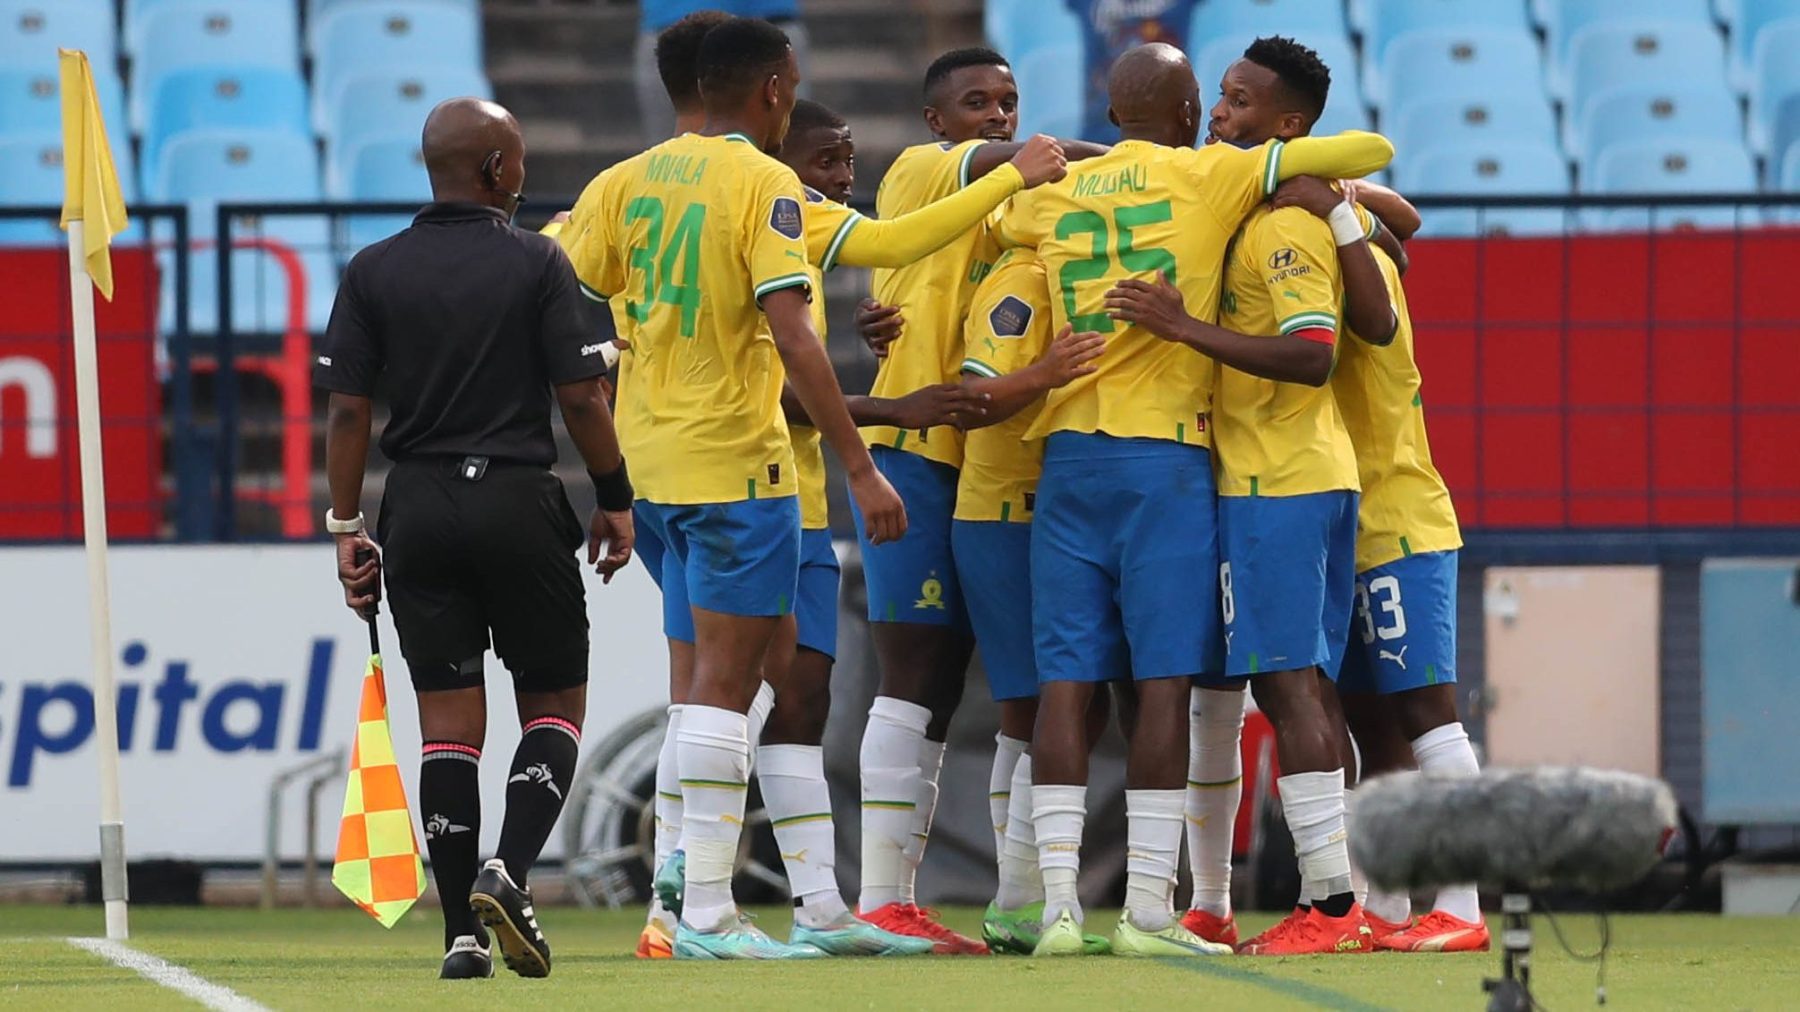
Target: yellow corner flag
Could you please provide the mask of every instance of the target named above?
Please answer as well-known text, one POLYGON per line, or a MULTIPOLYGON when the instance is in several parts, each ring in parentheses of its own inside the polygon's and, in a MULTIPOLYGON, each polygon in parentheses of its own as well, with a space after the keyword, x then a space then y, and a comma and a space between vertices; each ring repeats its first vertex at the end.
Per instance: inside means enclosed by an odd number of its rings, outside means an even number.
POLYGON ((109 243, 127 227, 127 212, 108 141, 87 56, 82 51, 59 49, 65 195, 60 225, 66 230, 72 221, 82 221, 83 254, 91 279, 108 302, 114 297, 109 243))
POLYGON ((392 744, 380 655, 371 656, 362 689, 356 737, 354 741, 332 878, 333 885, 385 927, 391 927, 422 895, 426 887, 425 873, 392 744))

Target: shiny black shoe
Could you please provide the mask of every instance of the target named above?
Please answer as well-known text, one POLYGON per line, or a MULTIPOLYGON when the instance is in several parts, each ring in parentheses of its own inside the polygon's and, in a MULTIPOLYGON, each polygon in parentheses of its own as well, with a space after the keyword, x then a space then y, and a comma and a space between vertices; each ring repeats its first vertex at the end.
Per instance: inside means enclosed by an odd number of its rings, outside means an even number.
POLYGON ((499 859, 486 861, 474 884, 470 897, 471 909, 481 923, 493 934, 508 968, 523 977, 540 978, 549 976, 551 965, 550 949, 537 923, 529 890, 516 885, 499 859))
POLYGON ((457 936, 444 958, 439 977, 446 980, 463 979, 485 979, 493 976, 493 965, 489 950, 473 935, 457 936))

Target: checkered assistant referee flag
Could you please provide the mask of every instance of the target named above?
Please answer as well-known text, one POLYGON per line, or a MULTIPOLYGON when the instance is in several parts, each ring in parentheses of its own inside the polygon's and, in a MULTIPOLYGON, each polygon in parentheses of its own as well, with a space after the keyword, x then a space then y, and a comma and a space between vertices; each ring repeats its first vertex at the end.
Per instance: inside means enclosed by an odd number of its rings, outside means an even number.
POLYGON ((372 653, 364 677, 332 878, 332 884, 385 927, 391 927, 423 894, 427 881, 392 744, 381 660, 374 618, 369 618, 372 653))

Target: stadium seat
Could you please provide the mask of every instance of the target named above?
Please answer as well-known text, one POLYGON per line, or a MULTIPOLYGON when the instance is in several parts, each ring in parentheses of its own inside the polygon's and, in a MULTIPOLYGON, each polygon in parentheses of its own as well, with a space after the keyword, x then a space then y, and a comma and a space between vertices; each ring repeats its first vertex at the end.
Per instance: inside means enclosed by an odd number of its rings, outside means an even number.
POLYGON ((1042 0, 1002 0, 994 6, 1000 10, 988 18, 989 39, 995 49, 1016 65, 1038 50, 1060 46, 1083 47, 1085 33, 1080 19, 1061 2, 1049 3, 1042 0))
POLYGON ((1023 137, 1042 132, 1059 137, 1080 136, 1085 110, 1083 67, 1084 51, 1077 46, 1062 45, 1032 50, 1014 63, 1014 73, 1021 94, 1019 136, 1023 137))
MULTIPOLYGON (((1800 16, 1768 24, 1761 33, 1755 47, 1749 97, 1749 124, 1748 139, 1752 151, 1761 154, 1780 154, 1785 148, 1777 144, 1784 104, 1800 92, 1800 16)), ((1796 14, 1800 14, 1800 5, 1795 5, 1796 14)))
POLYGON ((329 101, 341 94, 342 81, 350 75, 376 68, 417 70, 428 67, 448 67, 479 71, 483 60, 480 20, 476 12, 460 5, 439 3, 434 0, 393 0, 336 5, 323 12, 313 28, 314 52, 313 72, 315 128, 323 131, 329 101))
POLYGON ((1347 35, 1348 29, 1341 0, 1207 0, 1196 7, 1190 19, 1188 37, 1190 51, 1213 39, 1223 36, 1249 34, 1253 37, 1270 34, 1293 35, 1302 27, 1311 36, 1347 35))
POLYGON ((1369 26, 1363 33, 1364 81, 1367 88, 1377 88, 1381 68, 1385 65, 1387 49, 1395 39, 1409 32, 1431 29, 1468 29, 1479 28, 1529 30, 1524 3, 1520 0, 1371 0, 1369 26))
POLYGON ((1549 103, 1539 94, 1516 90, 1488 96, 1443 98, 1433 96, 1406 100, 1383 117, 1383 131, 1399 151, 1416 155, 1443 146, 1515 142, 1556 143, 1555 116, 1549 103))
MULTIPOLYGON (((60 90, 57 70, 53 67, 30 70, 8 68, 0 69, 0 136, 59 129, 61 122, 60 90)), ((94 66, 93 71, 103 117, 116 147, 129 141, 124 110, 124 87, 111 67, 94 66)))
MULTIPOLYGON (((1582 179, 1582 192, 1601 194, 1676 194, 1755 193, 1755 170, 1749 154, 1741 144, 1721 144, 1710 138, 1669 137, 1617 143, 1608 147, 1582 179)), ((1583 213, 1584 227, 1597 231, 1698 228, 1730 228, 1755 220, 1755 212, 1726 206, 1658 207, 1653 214, 1648 208, 1597 209, 1583 213)))
MULTIPOLYGON (((323 197, 314 143, 289 131, 201 128, 170 138, 153 173, 146 172, 145 193, 153 201, 188 204, 193 238, 204 241, 216 236, 216 205, 222 202, 307 202, 323 197)), ((307 322, 312 329, 321 329, 328 317, 335 286, 335 266, 330 251, 330 230, 322 218, 268 215, 260 220, 242 219, 234 228, 234 237, 241 240, 258 235, 284 243, 299 254, 307 280, 307 322)), ((233 326, 240 331, 278 332, 286 328, 288 317, 286 276, 276 258, 257 250, 241 249, 233 254, 233 326)), ((217 330, 216 258, 210 247, 196 250, 190 261, 190 326, 197 332, 217 330)), ((165 307, 165 328, 171 324, 165 307)))
POLYGON ((1765 160, 1766 170, 1765 174, 1771 184, 1783 173, 1785 156, 1800 140, 1800 93, 1789 96, 1780 103, 1771 117, 1773 126, 1765 160))
MULTIPOLYGON (((121 51, 126 55, 133 56, 140 52, 144 39, 143 33, 146 16, 152 10, 181 0, 123 0, 122 32, 120 42, 121 51)), ((282 5, 292 9, 294 5, 292 0, 225 0, 216 6, 221 8, 238 9, 255 6, 269 6, 282 5)))
POLYGON ((1349 29, 1354 33, 1360 35, 1366 35, 1369 29, 1372 17, 1371 9, 1375 0, 1348 0, 1346 7, 1346 18, 1349 29))
MULTIPOLYGON (((327 193, 334 199, 369 201, 407 201, 422 206, 431 201, 430 185, 417 138, 409 136, 366 141, 357 146, 347 159, 327 172, 327 193)), ((407 228, 412 218, 411 214, 388 215, 354 215, 346 220, 347 250, 351 252, 407 228)))
MULTIPOLYGON (((1366 122, 1366 115, 1362 110, 1361 83, 1354 51, 1347 37, 1337 34, 1314 34, 1296 31, 1291 37, 1315 50, 1331 72, 1331 88, 1325 118, 1348 117, 1353 111, 1355 120, 1366 122)), ((1190 47, 1192 62, 1200 88, 1204 113, 1219 97, 1219 83, 1225 71, 1240 58, 1248 46, 1258 37, 1258 33, 1251 31, 1217 37, 1203 46, 1190 47)))
POLYGON ((256 128, 291 131, 303 137, 309 135, 306 84, 295 71, 261 67, 236 68, 211 66, 175 72, 162 79, 151 107, 143 141, 144 162, 154 174, 161 148, 169 138, 191 129, 210 127, 256 128))
MULTIPOLYGON (((1497 141, 1445 146, 1408 156, 1394 169, 1395 185, 1410 196, 1452 195, 1566 195, 1569 189, 1568 167, 1559 148, 1550 141, 1497 141)), ((1497 208, 1462 207, 1449 209, 1421 209, 1425 224, 1420 234, 1434 236, 1513 235, 1559 235, 1565 233, 1566 211, 1555 207, 1497 208)))
POLYGON ((117 47, 112 0, 0 0, 0 67, 16 71, 48 70, 55 73, 58 47, 85 50, 96 71, 116 67, 117 47))
POLYGON ((1369 99, 1384 114, 1413 98, 1482 98, 1505 93, 1538 94, 1541 65, 1537 44, 1528 32, 1511 29, 1426 29, 1405 33, 1390 44, 1379 76, 1370 83, 1369 99))
MULTIPOLYGON (((1788 147, 1780 158, 1771 157, 1769 161, 1770 167, 1768 173, 1771 189, 1782 194, 1800 194, 1800 142, 1795 142, 1788 147)), ((1791 226, 1800 224, 1800 203, 1783 206, 1772 206, 1765 211, 1765 220, 1770 224, 1791 226)))
POLYGON ((1800 16, 1800 5, 1790 0, 1730 0, 1730 9, 1721 11, 1730 26, 1730 46, 1729 75, 1734 88, 1740 92, 1748 92, 1754 85, 1754 59, 1758 40, 1766 29, 1777 22, 1800 16))
POLYGON ((1553 80, 1551 90, 1579 118, 1585 102, 1605 89, 1625 84, 1681 81, 1694 88, 1724 81, 1724 45, 1716 31, 1682 22, 1631 21, 1588 25, 1573 37, 1565 76, 1559 82, 1553 80))
POLYGON ((1673 81, 1668 85, 1628 84, 1609 89, 1591 98, 1578 120, 1572 120, 1565 139, 1566 149, 1574 153, 1578 167, 1584 171, 1596 164, 1602 152, 1617 143, 1666 137, 1705 138, 1726 145, 1738 145, 1743 135, 1740 112, 1735 96, 1720 82, 1690 88, 1673 81))
POLYGON ((163 79, 176 71, 206 67, 240 69, 259 67, 298 73, 299 62, 296 8, 291 4, 240 3, 226 5, 213 0, 164 0, 144 13, 132 69, 131 118, 134 132, 145 133, 149 119, 149 108, 163 79))
MULTIPOLYGON (((60 126, 0 136, 0 164, 7 166, 7 171, 0 173, 0 207, 59 207, 64 199, 64 183, 60 126)), ((54 216, 36 219, 0 218, 0 245, 61 245, 65 241, 54 216)), ((121 188, 128 203, 136 201, 137 190, 129 145, 114 144, 115 168, 120 177, 121 188)), ((126 243, 139 241, 140 229, 134 224, 115 242, 126 243)))
POLYGON ((1567 67, 1573 35, 1589 25, 1611 23, 1634 23, 1646 21, 1688 24, 1693 30, 1715 30, 1709 0, 1634 0, 1626 5, 1613 0, 1543 0, 1545 11, 1547 81, 1560 93, 1561 85, 1557 78, 1567 67))
POLYGON ((491 85, 478 69, 441 66, 411 70, 401 69, 360 71, 344 77, 335 96, 325 96, 327 114, 320 131, 329 143, 344 144, 377 134, 418 132, 431 108, 444 99, 461 96, 492 97, 491 85))

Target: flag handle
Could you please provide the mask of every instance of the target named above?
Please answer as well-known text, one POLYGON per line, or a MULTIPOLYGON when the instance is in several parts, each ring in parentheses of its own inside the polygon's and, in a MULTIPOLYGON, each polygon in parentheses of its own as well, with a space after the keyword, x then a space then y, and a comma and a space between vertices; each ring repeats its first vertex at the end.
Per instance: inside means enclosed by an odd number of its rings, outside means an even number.
POLYGON ((117 698, 112 658, 107 552, 107 526, 104 488, 93 284, 85 259, 85 221, 77 219, 68 222, 68 244, 84 540, 88 577, 91 657, 100 786, 100 840, 101 888, 108 939, 122 940, 128 938, 127 879, 119 772, 117 698))
MULTIPOLYGON (((379 613, 378 594, 377 602, 369 605, 362 614, 368 626, 371 654, 377 655, 381 653, 377 620, 379 613)), ((355 563, 360 566, 367 562, 372 557, 372 553, 369 549, 364 548, 357 550, 354 556, 355 563)))

